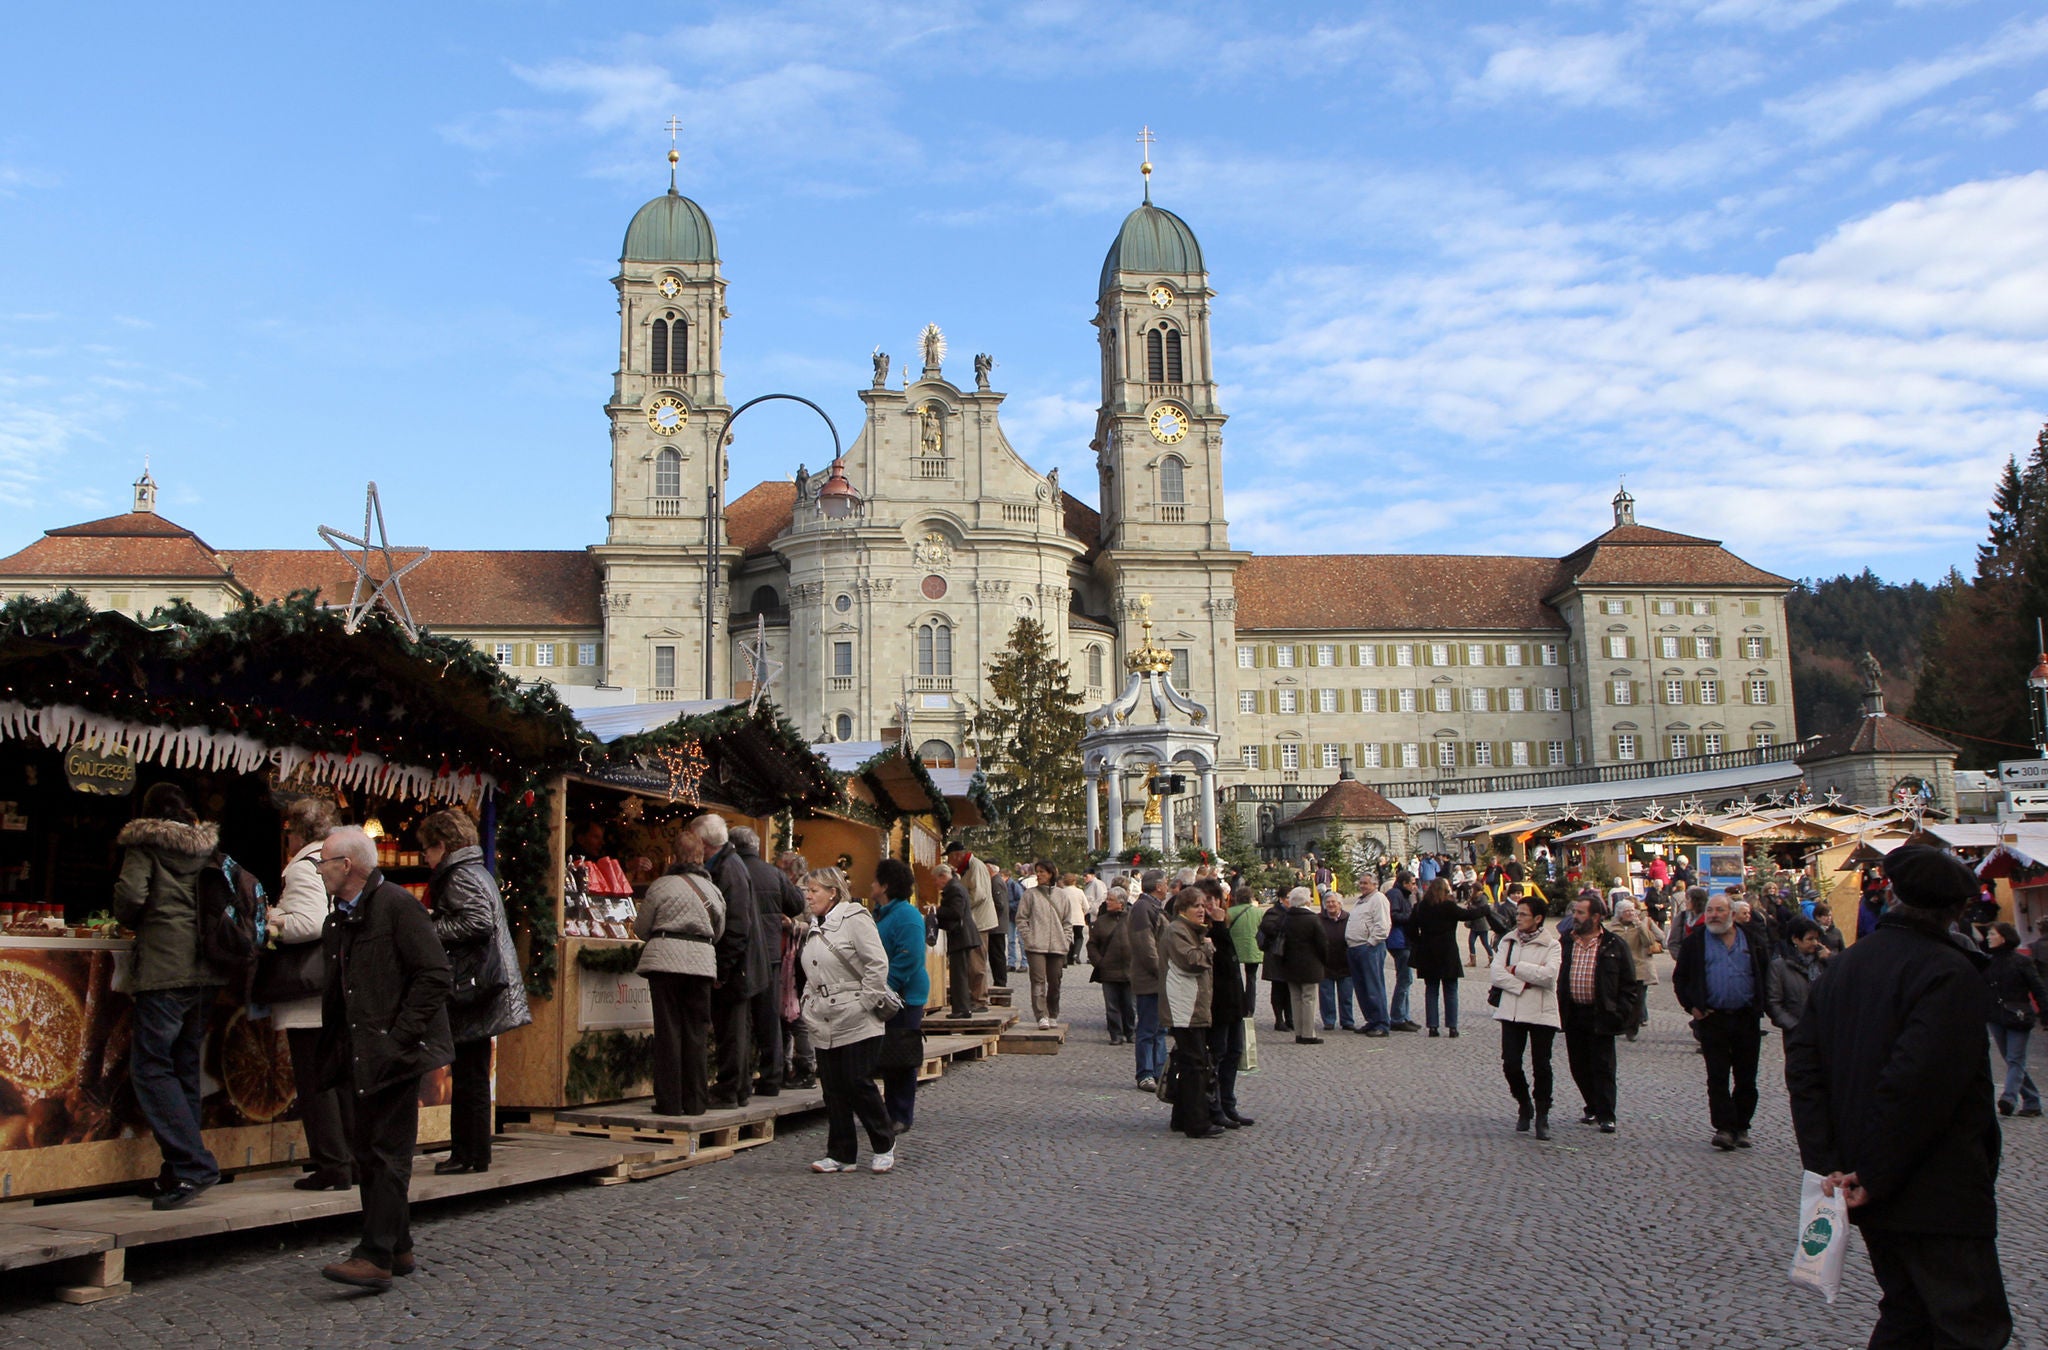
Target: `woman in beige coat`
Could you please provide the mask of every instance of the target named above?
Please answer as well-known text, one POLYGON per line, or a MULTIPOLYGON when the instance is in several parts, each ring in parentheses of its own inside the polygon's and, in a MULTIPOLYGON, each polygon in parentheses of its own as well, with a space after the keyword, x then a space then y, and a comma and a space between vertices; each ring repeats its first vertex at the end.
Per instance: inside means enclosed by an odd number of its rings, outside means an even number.
POLYGON ((723 935, 725 923, 724 897, 703 868, 704 843, 694 832, 683 829, 673 844, 676 860, 670 871, 650 884, 634 921, 634 933, 645 942, 635 971, 648 979, 654 1024, 652 1077, 657 1115, 701 1115, 708 1109, 707 1037, 711 1020, 711 989, 717 973, 714 943, 723 935))
POLYGON ((815 1049, 828 1120, 828 1155, 810 1165, 815 1173, 856 1171, 858 1148, 856 1121, 866 1128, 872 1149, 871 1170, 880 1174, 894 1167, 895 1131, 875 1082, 885 1023, 902 1005, 888 985, 888 956, 873 916, 851 898, 845 876, 835 866, 807 873, 801 886, 812 923, 800 955, 806 982, 801 1009, 815 1049))
MULTIPOLYGON (((306 1136, 311 1170, 293 1184, 301 1190, 347 1190, 355 1186, 349 1124, 352 1103, 340 1089, 320 1087, 317 1049, 322 1021, 323 994, 318 990, 304 997, 270 1005, 272 1026, 285 1033, 295 1076, 299 1114, 306 1136)), ((296 966, 307 943, 317 951, 331 903, 318 871, 323 839, 337 822, 334 806, 325 799, 308 797, 294 801, 285 814, 287 861, 277 898, 268 911, 268 937, 273 951, 264 959, 296 966)), ((325 963, 314 963, 324 973, 325 963)))
POLYGON ((1056 1027, 1060 1008, 1060 990, 1071 934, 1069 906, 1054 883, 1056 874, 1051 862, 1035 863, 1037 886, 1025 890, 1016 911, 1016 931, 1028 961, 1034 1015, 1041 1030, 1056 1027))
POLYGON ((1552 1047, 1561 1022, 1556 988, 1562 967, 1563 949, 1558 937, 1545 923, 1544 902, 1538 897, 1524 897, 1517 906, 1515 927, 1497 943, 1490 966, 1490 983, 1497 996, 1493 1017, 1501 1026, 1503 1071, 1519 1109, 1516 1131, 1534 1130, 1539 1141, 1549 1139, 1548 1113, 1552 1100, 1552 1047), (1532 1061, 1535 1081, 1533 1095, 1522 1065, 1525 1046, 1532 1061))

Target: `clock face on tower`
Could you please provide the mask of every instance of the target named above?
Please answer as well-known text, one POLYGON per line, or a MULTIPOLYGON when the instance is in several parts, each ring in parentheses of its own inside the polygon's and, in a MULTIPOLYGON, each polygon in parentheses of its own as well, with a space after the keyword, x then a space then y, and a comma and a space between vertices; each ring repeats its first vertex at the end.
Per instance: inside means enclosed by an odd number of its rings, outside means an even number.
POLYGON ((1164 282, 1159 282, 1150 287, 1149 298, 1157 307, 1166 308, 1172 304, 1175 298, 1175 293, 1171 286, 1164 282))
POLYGON ((651 429, 662 436, 673 436, 687 424, 689 417, 689 406, 678 396, 673 394, 663 394, 648 405, 646 416, 651 429))
POLYGON ((680 294, 683 288, 680 279, 673 275, 663 275, 657 283, 657 289, 665 297, 673 300, 680 294))
POLYGON ((1149 420, 1150 431, 1155 439, 1166 444, 1176 444, 1185 438, 1190 428, 1189 416, 1184 409, 1172 404, 1162 404, 1151 413, 1149 420))

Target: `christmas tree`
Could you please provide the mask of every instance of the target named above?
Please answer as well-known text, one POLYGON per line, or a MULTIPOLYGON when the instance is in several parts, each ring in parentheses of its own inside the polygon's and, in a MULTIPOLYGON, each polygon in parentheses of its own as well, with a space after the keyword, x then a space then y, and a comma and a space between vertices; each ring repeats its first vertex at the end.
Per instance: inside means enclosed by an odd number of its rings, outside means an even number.
POLYGON ((1055 655, 1042 624, 1027 616, 1018 620, 1005 651, 990 666, 987 677, 990 700, 977 704, 972 728, 976 749, 1000 818, 990 831, 1001 850, 1026 865, 1037 859, 1050 859, 1063 870, 1078 869, 1084 856, 1080 831, 1085 789, 1079 745, 1084 729, 1081 696, 1071 689, 1067 663, 1055 655))

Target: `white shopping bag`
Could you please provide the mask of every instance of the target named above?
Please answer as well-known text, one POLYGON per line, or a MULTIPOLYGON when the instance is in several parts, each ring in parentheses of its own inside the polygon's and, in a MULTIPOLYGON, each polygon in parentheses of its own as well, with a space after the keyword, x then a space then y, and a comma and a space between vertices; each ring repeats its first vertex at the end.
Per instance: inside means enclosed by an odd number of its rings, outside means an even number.
POLYGON ((1832 1305, 1839 1291, 1850 1229, 1846 1202, 1839 1191, 1832 1197, 1823 1194, 1824 1177, 1807 1171, 1803 1175, 1798 1238, 1789 1273, 1792 1283, 1822 1292, 1827 1302, 1832 1305))
POLYGON ((1254 1020, 1251 1016, 1244 1019, 1245 1046, 1239 1070, 1241 1074, 1252 1074, 1258 1071, 1257 1043, 1254 1020))

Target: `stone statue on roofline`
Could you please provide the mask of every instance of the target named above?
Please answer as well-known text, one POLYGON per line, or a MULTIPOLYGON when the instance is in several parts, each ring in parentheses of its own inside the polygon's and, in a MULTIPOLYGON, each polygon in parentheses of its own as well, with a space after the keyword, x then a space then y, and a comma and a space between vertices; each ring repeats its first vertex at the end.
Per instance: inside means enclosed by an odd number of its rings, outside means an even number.
POLYGON ((1876 692, 1880 690, 1883 671, 1881 664, 1871 651, 1865 650, 1857 662, 1857 669, 1864 679, 1866 692, 1876 692))
POLYGON ((873 366, 873 387, 882 388, 886 385, 889 375, 891 360, 889 355, 876 346, 871 355, 873 366))

